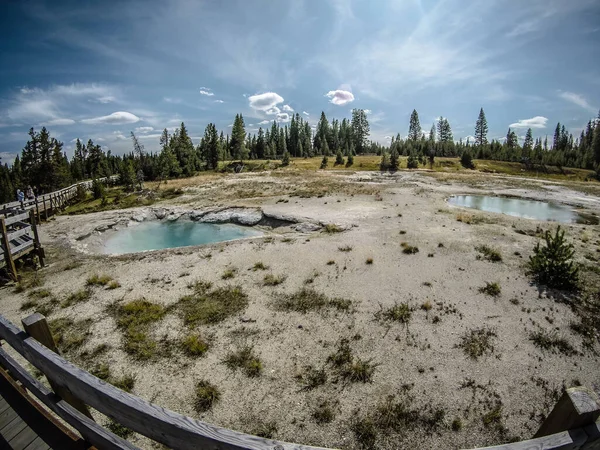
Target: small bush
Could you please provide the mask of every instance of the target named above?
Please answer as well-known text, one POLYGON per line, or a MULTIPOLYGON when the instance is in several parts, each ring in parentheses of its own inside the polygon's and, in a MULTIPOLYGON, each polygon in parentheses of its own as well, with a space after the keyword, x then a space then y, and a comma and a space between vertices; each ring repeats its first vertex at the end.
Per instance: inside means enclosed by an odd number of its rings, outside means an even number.
POLYGON ((336 159, 334 165, 344 165, 345 163, 345 161, 342 154, 340 150, 338 150, 336 154, 336 159))
POLYGON ((452 430, 457 432, 461 430, 463 426, 462 420, 461 419, 457 417, 452 422, 451 426, 452 430))
POLYGON ((354 435, 356 440, 362 449, 374 449, 377 438, 377 428, 373 420, 369 417, 360 417, 355 414, 351 420, 350 428, 354 435))
POLYGON ((500 285, 496 282, 491 283, 486 281, 486 285, 478 289, 479 292, 493 297, 498 297, 501 293, 501 289, 500 285))
POLYGON ((409 245, 408 243, 402 241, 401 246, 403 248, 402 252, 405 254, 415 254, 419 252, 419 251, 418 247, 409 245))
POLYGON ((252 268, 253 271, 262 270, 268 270, 269 267, 267 266, 262 262, 256 262, 252 268))
POLYGON ((348 252, 352 251, 353 247, 348 245, 342 247, 338 247, 338 250, 342 252, 348 252))
POLYGON ((98 364, 92 369, 90 371, 91 374, 103 380, 108 380, 110 376, 110 368, 108 364, 103 362, 98 364))
POLYGON ((335 263, 335 261, 334 260, 330 260, 325 264, 330 265, 334 265, 335 263))
POLYGON ((109 276, 108 275, 104 275, 100 276, 96 274, 94 274, 86 280, 86 285, 89 286, 105 286, 109 284, 113 279, 109 276))
POLYGON ((328 159, 326 155, 324 155, 320 167, 320 169, 324 169, 326 168, 328 163, 328 159))
POLYGON ((92 191, 94 199, 100 199, 106 196, 106 188, 104 184, 100 181, 96 179, 94 179, 92 183, 92 191))
MULTIPOLYGON (((492 248, 486 245, 482 245, 475 248, 479 253, 481 253, 483 258, 489 261, 494 262, 502 262, 502 257, 500 251, 492 248)), ((482 256, 478 256, 479 259, 482 256)))
POLYGON ((494 350, 493 341, 498 335, 492 330, 488 328, 479 328, 471 330, 461 337, 461 341, 458 345, 459 348, 462 348, 466 355, 475 360, 486 354, 491 354, 494 350))
POLYGON ((286 278, 284 275, 274 276, 276 275, 270 274, 266 274, 263 280, 263 284, 266 286, 275 286, 280 284, 284 282, 286 278))
POLYGON ((282 164, 281 162, 282 167, 285 167, 289 165, 290 163, 290 155, 288 151, 284 152, 282 159, 282 164))
POLYGON ((118 326, 124 329, 146 325, 159 320, 162 319, 165 313, 165 309, 159 304, 152 303, 144 299, 137 299, 120 306, 114 307, 110 310, 116 315, 118 326))
POLYGON ((82 202, 86 200, 87 198, 87 192, 85 188, 82 184, 78 184, 76 188, 76 192, 75 199, 76 202, 82 202))
POLYGON ((230 268, 232 269, 226 269, 223 273, 221 277, 224 280, 230 279, 234 278, 236 273, 236 269, 230 268))
POLYGON ((125 374, 119 378, 109 378, 109 382, 114 386, 126 392, 130 393, 133 389, 135 385, 136 380, 135 376, 129 374, 125 374))
POLYGON ((182 350, 186 355, 191 357, 202 356, 208 351, 209 345, 202 337, 197 334, 191 334, 182 339, 181 344, 182 350))
POLYGON ((195 391, 195 395, 194 407, 197 413, 202 413, 208 411, 216 403, 220 400, 221 396, 220 392, 216 386, 205 380, 200 380, 196 385, 195 391))
POLYGON ((465 168, 469 169, 473 169, 475 168, 470 151, 466 150, 462 153, 461 160, 460 159, 461 165, 465 168))
POLYGON ((540 283, 549 287, 566 290, 572 290, 576 289, 579 278, 579 267, 573 262, 574 250, 574 246, 566 241, 564 236, 565 232, 558 226, 554 236, 547 230, 544 235, 545 245, 543 248, 538 241, 534 249, 534 255, 530 256, 528 265, 529 273, 540 283))
POLYGON ((324 400, 318 404, 311 414, 311 416, 317 424, 329 423, 333 421, 335 417, 335 411, 332 404, 329 400, 324 400))
POLYGON ((249 377, 256 377, 260 375, 262 370, 262 364, 259 358, 254 354, 253 347, 249 346, 244 346, 236 351, 228 353, 224 361, 225 365, 232 370, 240 369, 249 377))
POLYGON ((408 303, 402 303, 396 304, 394 306, 387 309, 383 309, 377 313, 378 318, 383 319, 388 321, 392 321, 399 322, 405 324, 409 322, 411 318, 412 311, 408 303))
POLYGON ((325 232, 329 234, 338 233, 345 231, 342 228, 335 224, 326 224, 323 230, 325 232))
POLYGON ((114 280, 110 282, 107 287, 108 290, 113 290, 118 288, 121 287, 121 284, 118 282, 114 280))
POLYGON ((371 359, 364 361, 359 358, 355 358, 350 347, 350 341, 344 338, 339 341, 336 352, 330 355, 327 360, 337 371, 342 378, 350 382, 364 382, 362 383, 372 382, 372 378, 375 370, 378 364, 373 364, 371 359))
POLYGON ((350 153, 347 158, 346 167, 351 167, 354 163, 354 156, 350 153))
POLYGON ((432 309, 432 305, 430 301, 428 300, 421 305, 421 309, 427 312, 431 310, 432 309))
POLYGON ((366 260, 366 264, 368 265, 372 265, 373 263, 373 258, 367 258, 366 260))
POLYGON ((273 439, 278 430, 277 423, 273 421, 263 421, 262 419, 258 419, 253 421, 253 426, 251 430, 250 429, 250 434, 261 437, 267 439, 273 439))

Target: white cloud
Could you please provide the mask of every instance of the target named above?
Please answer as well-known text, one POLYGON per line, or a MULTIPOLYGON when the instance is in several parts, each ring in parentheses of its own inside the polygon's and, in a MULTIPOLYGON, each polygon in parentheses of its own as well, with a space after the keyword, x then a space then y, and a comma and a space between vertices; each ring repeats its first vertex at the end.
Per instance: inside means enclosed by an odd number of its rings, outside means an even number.
POLYGON ((148 133, 154 130, 154 128, 153 127, 145 126, 143 127, 137 127, 135 128, 135 132, 140 133, 148 133))
POLYGON ((343 90, 336 90, 334 91, 329 91, 325 96, 330 98, 330 102, 334 104, 339 106, 344 105, 353 101, 354 101, 354 96, 351 92, 343 90))
POLYGON ((224 101, 219 99, 213 101, 216 103, 217 103, 221 104, 225 102, 224 101))
POLYGON ((276 115, 276 118, 277 122, 282 122, 286 123, 290 121, 291 120, 291 116, 287 113, 280 113, 276 115))
POLYGON ((268 124, 271 122, 268 120, 264 120, 260 122, 259 121, 258 125, 263 125, 268 124))
POLYGON ((294 112, 294 109, 290 107, 290 106, 286 104, 287 105, 283 105, 283 111, 288 112, 294 112))
POLYGON ((163 135, 161 134, 156 133, 154 134, 144 134, 137 137, 140 139, 158 139, 163 135))
POLYGON ((75 120, 64 118, 59 118, 57 119, 53 119, 43 123, 40 125, 47 126, 56 126, 67 125, 71 125, 75 123, 75 120))
POLYGON ((111 95, 107 96, 99 97, 97 100, 98 102, 106 104, 107 103, 115 102, 116 100, 117 99, 113 96, 109 96, 111 95))
POLYGON ((267 109, 269 110, 263 111, 268 115, 276 115, 282 112, 281 111, 277 106, 274 106, 274 107, 267 109))
POLYGON ((202 89, 198 92, 202 95, 208 96, 212 96, 215 94, 211 92, 203 89, 202 89))
POLYGON ((589 104, 587 100, 582 96, 578 94, 570 92, 559 91, 559 96, 563 99, 575 104, 591 112, 596 112, 598 109, 589 104))
POLYGON ((368 109, 365 109, 364 112, 368 115, 372 114, 372 110, 368 109))
POLYGON ((169 97, 164 97, 163 100, 164 101, 167 103, 177 104, 181 103, 181 99, 169 97))
MULTIPOLYGON (((266 93, 254 95, 248 97, 250 107, 256 110, 263 111, 273 110, 277 104, 281 103, 285 100, 281 96, 276 93, 272 92, 266 92, 266 93)), ((276 112, 272 112, 271 114, 276 114, 276 112)), ((277 113, 279 110, 277 107, 277 113)))
POLYGON ((548 120, 546 117, 538 116, 528 119, 522 119, 515 123, 510 124, 508 128, 545 128, 548 120))
POLYGON ((80 122, 88 124, 122 124, 135 123, 140 121, 140 118, 133 114, 128 112, 115 112, 110 115, 87 119, 84 119, 80 122))
POLYGON ((307 116, 311 116, 310 115, 308 112, 304 111, 302 111, 302 115, 303 114, 307 116))

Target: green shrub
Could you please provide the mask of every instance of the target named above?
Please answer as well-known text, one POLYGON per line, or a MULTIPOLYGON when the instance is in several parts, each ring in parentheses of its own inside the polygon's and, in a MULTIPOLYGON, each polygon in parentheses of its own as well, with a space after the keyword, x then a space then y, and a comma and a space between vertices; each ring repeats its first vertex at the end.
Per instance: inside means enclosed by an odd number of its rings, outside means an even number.
POLYGON ((479 288, 479 292, 490 296, 495 297, 499 296, 501 292, 501 288, 499 284, 496 282, 492 283, 488 282, 487 281, 485 286, 479 288))
POLYGON ((104 184, 100 181, 96 179, 94 179, 92 183, 92 191, 94 199, 100 199, 106 196, 106 188, 104 184))
POLYGON ((290 155, 288 151, 284 152, 282 160, 282 166, 288 166, 290 163, 290 155))
POLYGON ((217 387, 205 380, 202 380, 197 383, 196 388, 196 398, 194 402, 194 407, 197 413, 202 413, 208 411, 214 404, 220 400, 221 396, 220 392, 217 387))
POLYGON ((411 152, 408 157, 407 162, 407 168, 410 169, 414 169, 418 168, 418 162, 413 153, 411 152))
POLYGON ((326 168, 328 163, 328 159, 326 155, 325 155, 322 160, 320 167, 320 169, 324 169, 326 168))
POLYGON ((461 160, 461 165, 465 168, 469 169, 473 169, 475 168, 470 151, 466 150, 462 153, 461 160))
POLYGON ((343 156, 340 150, 338 150, 336 154, 336 159, 334 164, 335 166, 340 165, 344 165, 345 163, 343 156))
POLYGON ((76 192, 75 199, 76 202, 82 202, 86 200, 87 198, 87 192, 85 188, 82 184, 78 184, 76 188, 76 192))
POLYGON ((549 287, 566 290, 572 290, 576 289, 579 278, 579 268, 573 260, 574 252, 574 246, 566 241, 564 237, 565 233, 559 226, 554 236, 547 230, 544 235, 545 243, 543 247, 538 242, 534 248, 534 255, 530 256, 528 264, 529 273, 540 283, 549 287))
POLYGON ((502 262, 502 257, 500 251, 496 249, 490 247, 486 245, 480 245, 474 249, 483 255, 478 255, 478 259, 482 257, 487 260, 493 262, 502 262))
MULTIPOLYGON (((354 158, 352 154, 350 153, 347 158, 346 167, 351 167, 354 163, 354 158)), ((599 175, 600 173, 600 169, 599 170, 599 175)), ((599 178, 600 180, 600 175, 599 178)), ((600 167, 600 165, 598 166, 600 167)))
POLYGON ((232 370, 240 369, 249 377, 256 377, 260 375, 262 371, 262 364, 259 358, 255 354, 252 346, 245 346, 233 352, 228 353, 224 361, 225 365, 232 370))

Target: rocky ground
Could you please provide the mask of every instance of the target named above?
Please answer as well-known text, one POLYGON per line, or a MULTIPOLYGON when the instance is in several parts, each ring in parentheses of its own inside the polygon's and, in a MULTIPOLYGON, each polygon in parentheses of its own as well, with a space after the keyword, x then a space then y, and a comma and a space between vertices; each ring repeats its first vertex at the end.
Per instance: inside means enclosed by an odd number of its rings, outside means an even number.
MULTIPOLYGON (((445 199, 451 194, 478 193, 561 201, 595 215, 600 214, 600 199, 574 186, 507 177, 413 174, 275 172, 203 178, 184 184, 185 194, 177 200, 147 208, 58 217, 40 228, 50 264, 36 276, 29 274, 22 290, 9 285, 2 288, 2 313, 14 322, 44 305, 50 319, 63 319, 66 357, 91 370, 109 366, 111 380, 134 376, 133 393, 169 409, 225 427, 305 444, 342 448, 376 445, 380 448, 472 448, 532 437, 564 387, 598 382, 598 338, 585 339, 570 326, 581 321, 581 312, 530 281, 524 267, 542 229, 555 228, 555 224, 449 207, 445 199), (264 228, 266 236, 199 247, 181 248, 114 257, 98 253, 104 240, 119 229, 146 220, 231 221, 264 228), (191 294, 196 280, 212 282, 212 289, 238 286, 247 297, 247 305, 215 324, 187 324, 182 298, 191 294), (155 344, 150 355, 140 356, 126 347, 126 331, 119 324, 118 307, 140 298, 165 307, 164 314, 143 329, 155 344), (231 352, 248 345, 263 366, 259 377, 224 364, 231 352), (281 306, 303 289, 328 297, 321 309, 304 312, 281 306), (195 386, 203 379, 217 387, 221 398, 203 413, 195 405, 195 386), (191 335, 200 336, 210 345, 202 356, 189 356, 179 344, 191 335), (501 253, 501 262, 489 262, 476 248, 485 244, 501 253), (331 355, 350 348, 351 365, 336 365, 331 355), (494 297, 479 290, 496 282, 501 292, 494 297), (85 287, 93 274, 113 281, 85 287), (86 331, 70 340, 78 325, 86 331)), ((599 225, 568 224, 564 226, 580 260, 589 292, 598 289, 598 274, 592 270, 600 257, 599 225)), ((151 441, 135 435, 128 438, 143 448, 153 448, 151 441)))

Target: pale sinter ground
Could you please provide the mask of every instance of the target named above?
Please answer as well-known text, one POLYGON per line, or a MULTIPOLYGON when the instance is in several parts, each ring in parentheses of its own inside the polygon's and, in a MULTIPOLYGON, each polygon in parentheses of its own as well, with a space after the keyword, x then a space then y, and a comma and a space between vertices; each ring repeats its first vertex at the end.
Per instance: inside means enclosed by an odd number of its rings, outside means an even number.
MULTIPOLYGON (((48 319, 69 318, 78 321, 90 318, 89 335, 65 355, 88 369, 106 362, 114 379, 128 373, 135 377, 134 394, 164 407, 221 426, 257 434, 259 425, 272 425, 262 432, 280 440, 327 447, 358 448, 351 420, 366 417, 391 395, 406 401, 407 411, 421 412, 401 426, 403 433, 379 428, 376 443, 379 448, 470 448, 532 437, 563 387, 579 383, 590 386, 598 380, 598 342, 588 347, 569 325, 580 320, 568 305, 556 301, 533 285, 523 268, 538 238, 517 232, 556 227, 552 224, 449 207, 444 200, 452 193, 508 194, 577 204, 598 215, 600 199, 557 184, 488 176, 429 176, 405 172, 387 176, 371 173, 273 173, 199 177, 181 198, 159 206, 185 210, 225 205, 260 206, 264 211, 338 224, 349 229, 343 232, 300 234, 286 227, 273 230, 264 238, 114 257, 79 252, 98 236, 77 240, 102 224, 135 214, 135 209, 78 216, 60 216, 41 228, 49 266, 41 271, 44 291, 59 301, 84 288, 91 274, 108 275, 121 285, 113 289, 93 286, 91 298, 67 307, 57 306, 48 319), (185 326, 176 306, 147 329, 157 343, 157 355, 147 361, 137 361, 123 351, 123 332, 106 308, 141 298, 169 307, 191 292, 187 285, 194 280, 212 281, 214 287, 240 285, 250 301, 245 310, 215 325, 185 326), (349 311, 299 312, 276 311, 274 304, 282 293, 295 293, 304 287, 353 302, 349 311), (377 364, 371 382, 347 382, 327 360, 343 337, 349 340, 354 357, 377 364), (223 364, 228 352, 248 343, 262 361, 262 375, 252 378, 223 364), (493 348, 475 361, 457 346, 468 331, 482 327, 493 332, 490 342, 493 348), (530 339, 531 331, 554 330, 574 347, 577 356, 538 348, 530 339), (194 410, 194 389, 198 380, 208 380, 221 391, 220 401, 201 415, 194 410), (186 357, 173 342, 196 331, 211 343, 203 357, 186 357), (305 373, 307 364, 326 371, 326 383, 305 391, 295 376, 305 373), (381 319, 381 311, 407 301, 412 311, 407 324, 381 319), (484 244, 500 250, 502 263, 478 259, 475 247, 484 244), (317 423, 312 412, 327 399, 335 416, 330 423, 317 423), (478 292, 488 282, 498 282, 502 294, 494 297, 478 292), (80 355, 103 344, 111 347, 92 361, 80 355), (264 286, 264 274, 286 277, 280 285, 264 286), (459 212, 482 220, 472 224, 456 221, 459 212), (419 248, 416 254, 403 254, 402 241, 419 248), (233 269, 233 279, 221 279, 227 269, 233 269), (260 261, 268 270, 249 270, 260 261)), ((581 261, 594 265, 600 250, 599 226, 564 225, 581 261)), ((2 313, 15 323, 37 308, 20 309, 33 289, 18 294, 13 287, 3 287, 2 313)), ((128 438, 143 448, 157 447, 150 440, 134 435, 128 438)))

